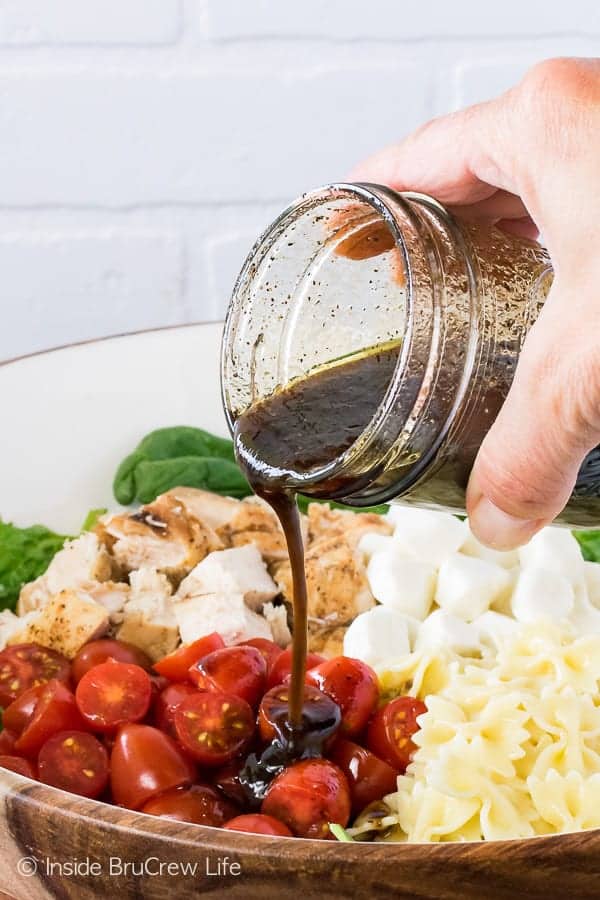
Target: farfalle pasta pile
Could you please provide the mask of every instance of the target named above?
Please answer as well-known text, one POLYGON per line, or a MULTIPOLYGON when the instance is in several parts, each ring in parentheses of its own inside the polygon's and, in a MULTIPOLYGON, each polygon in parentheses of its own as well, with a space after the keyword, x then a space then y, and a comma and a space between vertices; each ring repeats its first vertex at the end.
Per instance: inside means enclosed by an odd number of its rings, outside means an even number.
MULTIPOLYGON (((502 641, 496 653, 479 659, 462 657, 448 651, 413 653, 403 658, 398 665, 381 673, 383 688, 391 693, 406 691, 424 700, 429 710, 419 718, 420 730, 413 738, 418 748, 405 775, 398 779, 398 792, 385 797, 386 814, 378 818, 378 839, 411 841, 490 840, 515 838, 600 827, 600 635, 578 636, 567 626, 548 623, 521 628, 517 635, 502 641)), ((356 839, 365 838, 374 825, 367 816, 351 832, 356 839)))

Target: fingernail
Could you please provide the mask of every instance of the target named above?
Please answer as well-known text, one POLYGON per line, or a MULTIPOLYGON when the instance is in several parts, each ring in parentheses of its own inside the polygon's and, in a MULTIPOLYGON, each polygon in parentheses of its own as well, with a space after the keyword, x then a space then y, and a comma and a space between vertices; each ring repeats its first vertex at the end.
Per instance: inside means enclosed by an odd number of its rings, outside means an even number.
POLYGON ((471 511, 469 519, 471 530, 480 541, 491 548, 498 550, 511 550, 528 542, 544 523, 539 520, 524 520, 510 515, 501 510, 486 497, 482 495, 471 511))

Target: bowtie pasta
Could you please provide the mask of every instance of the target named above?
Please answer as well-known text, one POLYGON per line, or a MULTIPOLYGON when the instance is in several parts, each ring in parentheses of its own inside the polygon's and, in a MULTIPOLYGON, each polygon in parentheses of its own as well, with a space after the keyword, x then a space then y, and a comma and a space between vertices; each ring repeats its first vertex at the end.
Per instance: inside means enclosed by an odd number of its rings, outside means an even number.
MULTIPOLYGON (((378 819, 378 839, 416 842, 518 838, 600 826, 600 635, 579 636, 567 626, 548 623, 522 627, 517 634, 502 641, 495 655, 480 658, 464 657, 450 651, 414 652, 380 674, 383 689, 391 694, 407 691, 425 701, 428 711, 419 717, 420 730, 413 739, 418 748, 404 776, 398 778, 398 791, 385 798, 385 814, 378 819)), ((367 837, 374 823, 367 814, 350 832, 355 838, 367 837)))

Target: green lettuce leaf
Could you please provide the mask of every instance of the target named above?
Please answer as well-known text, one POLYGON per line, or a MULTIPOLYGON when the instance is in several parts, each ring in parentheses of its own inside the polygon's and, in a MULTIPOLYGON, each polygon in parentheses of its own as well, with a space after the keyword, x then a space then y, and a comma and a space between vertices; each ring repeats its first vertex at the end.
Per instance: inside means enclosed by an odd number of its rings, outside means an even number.
POLYGON ((584 531, 580 531, 576 530, 572 533, 580 545, 584 559, 588 561, 600 562, 600 530, 584 531))
POLYGON ((36 525, 25 528, 20 528, 0 520, 0 609, 9 608, 14 610, 22 585, 43 574, 54 556, 62 547, 68 537, 53 532, 41 525, 36 525))

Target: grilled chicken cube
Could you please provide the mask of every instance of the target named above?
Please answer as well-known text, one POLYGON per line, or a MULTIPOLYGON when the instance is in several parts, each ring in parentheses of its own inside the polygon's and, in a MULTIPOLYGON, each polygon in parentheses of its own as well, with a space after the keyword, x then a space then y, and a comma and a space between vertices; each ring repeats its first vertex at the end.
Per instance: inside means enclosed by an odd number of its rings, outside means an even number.
POLYGON ((256 637, 273 639, 272 630, 267 620, 252 610, 246 605, 243 594, 215 592, 206 594, 192 595, 176 600, 173 606, 182 641, 186 644, 215 631, 220 634, 227 646, 256 637))
POLYGON ((190 487, 177 487, 158 497, 159 501, 166 498, 171 498, 183 506, 188 516, 193 518, 216 531, 227 524, 236 514, 242 501, 232 498, 223 496, 203 490, 190 487))
POLYGON ((173 605, 171 584, 166 576, 150 568, 143 568, 130 573, 131 592, 130 598, 123 608, 123 621, 116 635, 119 639, 133 644, 146 652, 154 662, 174 651, 179 642, 179 633, 173 605))
POLYGON ((327 504, 321 503, 311 503, 308 507, 308 544, 309 548, 315 542, 334 537, 346 538, 351 546, 355 549, 363 534, 375 532, 382 535, 392 535, 392 527, 382 516, 376 513, 356 513, 352 511, 332 508, 327 504))
MULTIPOLYGON (((347 624, 359 614, 372 607, 375 602, 367 582, 365 569, 358 555, 353 548, 347 535, 334 536, 316 541, 310 546, 305 555, 305 565, 308 595, 308 615, 313 620, 322 620, 323 627, 330 628, 338 625, 347 624)), ((291 602, 293 597, 291 569, 289 562, 285 562, 278 568, 275 576, 277 583, 287 600, 291 602)))
POLYGON ((311 623, 309 623, 308 647, 310 652, 317 653, 329 658, 341 655, 343 655, 343 645, 344 639, 348 626, 344 625, 331 628, 316 627, 311 623))
POLYGON ((22 617, 17 616, 10 609, 5 609, 0 612, 0 650, 3 650, 9 642, 13 635, 23 631, 29 620, 37 614, 35 612, 29 613, 22 617))
POLYGON ((280 591, 268 572, 257 547, 251 544, 245 546, 213 552, 204 558, 182 582, 178 591, 178 598, 184 599, 188 596, 212 593, 239 593, 243 595, 247 605, 257 612, 264 603, 274 598, 280 591))
POLYGON ((130 586, 124 583, 108 581, 106 582, 99 582, 85 586, 85 594, 96 602, 104 606, 108 613, 112 625, 119 625, 123 620, 123 613, 124 607, 130 597, 130 586))
POLYGON ((86 588, 89 584, 108 581, 113 573, 113 565, 110 555, 94 533, 88 532, 73 540, 65 543, 64 548, 55 555, 44 574, 32 582, 23 586, 20 593, 17 610, 20 615, 41 607, 55 595, 68 588, 86 588))
POLYGON ((136 513, 113 516, 98 525, 99 532, 109 547, 116 561, 123 571, 129 572, 143 568, 152 568, 177 580, 184 577, 210 552, 222 548, 223 544, 210 526, 189 515, 181 502, 172 496, 164 495, 152 504, 143 507, 136 513))
POLYGON ((8 641, 9 644, 34 642, 63 654, 67 658, 72 659, 87 642, 103 636, 109 628, 109 616, 105 608, 88 597, 85 592, 74 589, 65 589, 50 599, 40 611, 30 614, 23 629, 12 634, 8 641))
POLYGON ((227 547, 239 547, 249 544, 253 544, 257 547, 266 563, 280 562, 287 558, 287 547, 284 533, 274 512, 264 501, 255 497, 248 497, 238 503, 233 515, 229 520, 218 528, 217 532, 227 547))
POLYGON ((286 604, 275 605, 270 602, 263 604, 262 613, 264 617, 269 624, 272 632, 274 642, 284 648, 290 644, 292 637, 288 624, 288 614, 286 604))

